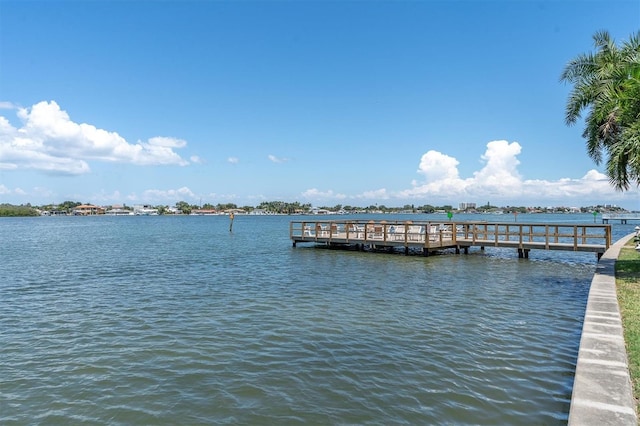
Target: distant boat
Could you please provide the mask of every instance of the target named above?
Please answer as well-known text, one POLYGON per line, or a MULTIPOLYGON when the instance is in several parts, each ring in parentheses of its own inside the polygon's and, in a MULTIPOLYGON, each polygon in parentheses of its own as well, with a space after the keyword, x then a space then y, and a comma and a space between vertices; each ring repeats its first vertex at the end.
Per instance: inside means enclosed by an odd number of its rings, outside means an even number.
POLYGON ((134 214, 137 215, 147 216, 152 215, 158 215, 158 210, 153 208, 139 208, 134 211, 134 214))
POLYGON ((118 216, 122 216, 135 215, 132 211, 120 208, 115 208, 113 209, 108 210, 104 213, 107 215, 118 216))
POLYGON ((214 209, 195 209, 191 211, 190 215, 200 216, 207 215, 215 215, 220 214, 214 209))

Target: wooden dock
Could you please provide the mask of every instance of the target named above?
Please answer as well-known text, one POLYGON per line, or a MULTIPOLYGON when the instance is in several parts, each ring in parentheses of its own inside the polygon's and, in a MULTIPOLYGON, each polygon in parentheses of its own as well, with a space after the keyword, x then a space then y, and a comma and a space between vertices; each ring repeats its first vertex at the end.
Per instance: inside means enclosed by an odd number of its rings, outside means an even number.
POLYGON ((640 213, 606 213, 602 215, 602 223, 605 224, 609 223, 609 221, 620 221, 621 224, 627 224, 628 221, 640 221, 640 213))
POLYGON ((611 224, 513 223, 481 222, 469 221, 460 222, 442 221, 390 221, 310 220, 308 221, 291 221, 290 226, 290 236, 294 247, 299 243, 311 243, 335 246, 354 247, 358 249, 403 249, 406 255, 412 250, 421 250, 426 257, 432 252, 453 249, 456 253, 467 252, 470 247, 496 247, 516 249, 520 258, 527 258, 531 249, 594 252, 599 257, 611 246, 611 224))

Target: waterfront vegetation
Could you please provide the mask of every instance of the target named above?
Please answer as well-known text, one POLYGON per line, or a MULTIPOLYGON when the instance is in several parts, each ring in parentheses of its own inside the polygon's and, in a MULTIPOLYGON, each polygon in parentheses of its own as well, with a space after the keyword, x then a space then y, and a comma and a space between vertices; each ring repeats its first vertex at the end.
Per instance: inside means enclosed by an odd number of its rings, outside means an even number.
MULTIPOLYGON (((142 207, 156 210, 158 215, 181 214, 188 214, 202 212, 246 214, 343 214, 368 213, 398 214, 471 213, 490 214, 494 213, 509 214, 545 213, 622 213, 627 212, 624 208, 610 205, 601 205, 581 207, 556 207, 496 206, 489 203, 479 206, 465 204, 465 208, 455 208, 451 205, 436 206, 428 204, 418 206, 407 204, 400 207, 391 207, 383 205, 372 205, 363 207, 339 204, 334 206, 328 206, 314 207, 310 204, 304 204, 297 202, 271 201, 261 203, 257 206, 239 206, 233 203, 221 203, 215 204, 207 203, 199 205, 189 203, 185 201, 179 201, 174 206, 164 205, 146 205, 142 207)), ((0 216, 37 216, 41 214, 52 215, 74 215, 74 209, 85 204, 75 201, 65 201, 59 204, 53 204, 34 206, 30 204, 22 205, 0 204, 0 216)), ((115 209, 127 210, 131 212, 135 211, 135 206, 119 205, 99 206, 104 211, 115 209)))
POLYGON ((5 217, 18 217, 35 216, 39 216, 40 212, 36 209, 28 205, 18 205, 4 204, 0 204, 0 216, 5 217))
POLYGON ((633 385, 633 389, 637 407, 637 412, 640 412, 640 252, 636 251, 634 248, 637 243, 632 239, 621 251, 618 259, 616 263, 616 282, 618 298, 621 312, 625 340, 626 344, 630 374, 633 385))

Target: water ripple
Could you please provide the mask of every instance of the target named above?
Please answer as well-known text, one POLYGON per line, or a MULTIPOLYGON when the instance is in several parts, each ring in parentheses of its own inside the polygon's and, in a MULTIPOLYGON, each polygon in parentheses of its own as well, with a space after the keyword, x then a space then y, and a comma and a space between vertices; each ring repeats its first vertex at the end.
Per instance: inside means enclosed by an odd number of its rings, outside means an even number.
POLYGON ((435 424, 566 424, 584 307, 594 264, 593 260, 556 261, 552 259, 523 261, 495 252, 462 256, 406 257, 289 247, 286 218, 239 218, 230 236, 225 218, 59 218, 43 221, 0 223, 3 247, 2 311, 0 315, 0 422, 4 424, 55 424, 86 423, 135 424, 435 424), (258 231, 271 244, 253 240, 258 231), (16 225, 9 239, 8 223, 16 225))

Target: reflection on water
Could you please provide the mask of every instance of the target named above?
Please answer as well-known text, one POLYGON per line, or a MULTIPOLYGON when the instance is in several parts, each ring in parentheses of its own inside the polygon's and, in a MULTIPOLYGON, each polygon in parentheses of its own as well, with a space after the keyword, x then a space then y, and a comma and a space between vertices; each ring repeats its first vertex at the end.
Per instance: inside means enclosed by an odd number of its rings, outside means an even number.
MULTIPOLYGON (((289 217, 235 217, 233 234, 228 232, 228 217, 30 218, 0 220, 2 268, 0 326, 0 422, 6 424, 47 423, 235 424, 294 423, 328 424, 427 424, 440 423, 495 424, 566 424, 584 309, 595 262, 595 254, 537 252, 528 260, 518 259, 514 252, 495 250, 428 257, 320 250, 305 245, 292 248, 288 236, 289 217)), ((626 227, 615 230, 626 236, 626 227)))

